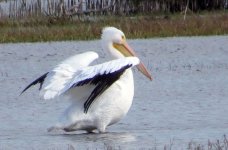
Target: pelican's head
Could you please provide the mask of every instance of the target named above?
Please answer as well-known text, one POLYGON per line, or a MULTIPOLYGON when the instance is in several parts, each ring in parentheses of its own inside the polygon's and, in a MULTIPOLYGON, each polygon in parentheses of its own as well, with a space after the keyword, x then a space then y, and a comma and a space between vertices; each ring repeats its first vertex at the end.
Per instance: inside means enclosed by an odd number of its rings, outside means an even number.
MULTIPOLYGON (((122 31, 114 27, 107 27, 103 29, 101 39, 102 44, 102 48, 105 50, 108 50, 113 57, 116 58, 128 57, 132 56, 137 57, 133 49, 127 44, 125 35, 124 34, 122 31)), ((137 65, 137 68, 147 77, 151 80, 153 79, 142 62, 139 62, 141 63, 137 65)))

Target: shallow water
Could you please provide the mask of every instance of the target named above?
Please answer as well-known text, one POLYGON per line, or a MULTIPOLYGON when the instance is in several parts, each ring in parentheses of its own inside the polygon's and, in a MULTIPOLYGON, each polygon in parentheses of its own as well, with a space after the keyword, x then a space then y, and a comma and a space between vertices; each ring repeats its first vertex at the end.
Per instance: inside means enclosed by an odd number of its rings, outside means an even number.
POLYGON ((150 82, 136 70, 134 71, 135 81, 135 95, 132 107, 127 116, 118 123, 108 128, 108 133, 104 134, 86 134, 82 132, 76 132, 68 134, 62 132, 54 133, 49 133, 45 130, 55 123, 59 115, 68 105, 66 101, 56 100, 45 101, 39 98, 38 87, 34 87, 24 94, 19 96, 22 89, 35 78, 41 75, 66 58, 77 53, 90 50, 97 51, 102 59, 96 62, 98 63, 106 60, 104 52, 99 50, 101 49, 99 41, 80 42, 61 42, 39 43, 7 44, 0 44, 0 114, 0 149, 96 149, 106 149, 110 147, 118 149, 139 149, 143 148, 148 149, 163 149, 165 144, 168 148, 172 143, 172 149, 186 149, 188 142, 193 141, 206 145, 208 138, 212 141, 221 138, 224 134, 228 134, 228 76, 228 36, 213 36, 211 37, 196 37, 168 38, 141 40, 129 40, 129 44, 133 47, 143 61, 152 73, 154 80, 150 82))

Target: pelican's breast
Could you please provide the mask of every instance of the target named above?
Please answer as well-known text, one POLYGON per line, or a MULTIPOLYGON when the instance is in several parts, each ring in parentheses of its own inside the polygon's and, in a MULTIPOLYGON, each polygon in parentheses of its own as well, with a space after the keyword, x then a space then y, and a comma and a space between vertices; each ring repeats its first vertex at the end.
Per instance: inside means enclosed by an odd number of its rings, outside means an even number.
POLYGON ((134 83, 132 71, 131 69, 128 69, 120 78, 115 84, 114 86, 118 86, 116 87, 119 88, 119 95, 118 93, 115 101, 119 107, 124 113, 125 114, 127 113, 132 103, 133 98, 134 94, 134 83))
POLYGON ((126 115, 132 103, 133 98, 134 94, 134 84, 132 71, 131 69, 127 69, 122 75, 119 80, 118 80, 114 83, 101 95, 100 95, 90 109, 89 113, 90 113, 96 116, 95 118, 99 118, 98 119, 103 121, 110 125, 115 123, 119 121, 120 119, 126 115))

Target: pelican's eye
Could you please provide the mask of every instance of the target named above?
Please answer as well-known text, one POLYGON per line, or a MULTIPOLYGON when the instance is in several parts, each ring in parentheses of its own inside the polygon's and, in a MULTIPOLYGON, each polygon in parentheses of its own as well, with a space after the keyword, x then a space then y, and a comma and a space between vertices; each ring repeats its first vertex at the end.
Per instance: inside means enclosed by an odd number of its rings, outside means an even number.
POLYGON ((125 40, 125 36, 123 35, 121 36, 122 40, 125 40))

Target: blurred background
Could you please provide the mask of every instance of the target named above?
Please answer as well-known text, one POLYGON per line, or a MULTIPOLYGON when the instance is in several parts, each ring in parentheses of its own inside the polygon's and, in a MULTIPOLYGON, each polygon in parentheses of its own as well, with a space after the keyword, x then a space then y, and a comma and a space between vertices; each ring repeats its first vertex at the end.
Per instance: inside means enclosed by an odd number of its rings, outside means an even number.
POLYGON ((228 8, 228 0, 0 0, 1 4, 0 11, 1 17, 8 17, 10 18, 34 16, 40 16, 45 15, 59 17, 67 17, 71 16, 72 17, 76 15, 132 15, 136 14, 165 13, 175 13, 179 12, 184 14, 187 8, 189 12, 194 13, 207 10, 210 11, 219 10, 223 10, 228 8))

